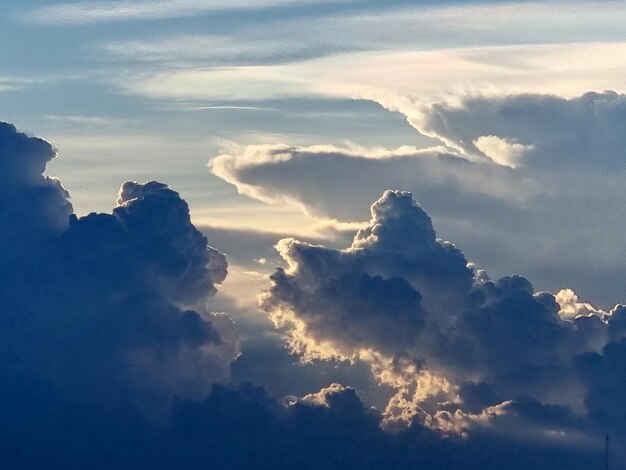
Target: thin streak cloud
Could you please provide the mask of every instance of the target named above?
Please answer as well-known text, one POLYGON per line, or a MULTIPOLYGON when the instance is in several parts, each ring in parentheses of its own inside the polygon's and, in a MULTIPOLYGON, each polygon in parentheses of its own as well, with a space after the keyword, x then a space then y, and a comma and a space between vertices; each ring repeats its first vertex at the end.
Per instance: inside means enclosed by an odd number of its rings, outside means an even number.
MULTIPOLYGON (((365 3, 352 0, 354 7, 361 5, 362 9, 338 10, 334 15, 282 17, 271 15, 263 18, 262 22, 246 23, 226 34, 220 34, 185 30, 183 34, 164 34, 105 42, 96 47, 109 60, 130 63, 217 65, 223 64, 264 65, 300 61, 312 58, 336 55, 353 55, 361 51, 395 52, 428 51, 500 46, 587 43, 618 43, 624 40, 622 25, 626 19, 626 3, 619 1, 606 4, 553 1, 494 4, 472 4, 461 6, 440 5, 436 6, 415 4, 384 8, 379 11, 368 10, 365 3), (490 25, 485 28, 484 17, 490 17, 490 25)), ((513 58, 502 54, 497 58, 505 63, 513 58)))
POLYGON ((74 3, 61 3, 43 7, 34 10, 27 15, 27 20, 40 24, 63 25, 79 25, 120 21, 138 20, 143 21, 190 17, 195 15, 219 11, 238 10, 253 10, 307 3, 313 4, 324 3, 329 0, 233 0, 229 1, 219 0, 174 0, 170 1, 124 1, 92 2, 86 1, 74 3))
POLYGON ((210 100, 214 101, 261 100, 296 97, 356 98, 377 102, 386 108, 413 117, 421 107, 439 101, 459 100, 469 95, 502 95, 524 93, 547 93, 565 97, 573 97, 591 90, 624 90, 623 72, 626 68, 626 43, 593 43, 527 45, 447 49, 428 51, 369 51, 342 54, 285 64, 224 67, 199 66, 184 68, 166 68, 150 73, 129 72, 112 79, 112 84, 124 93, 158 100, 177 101, 210 100))

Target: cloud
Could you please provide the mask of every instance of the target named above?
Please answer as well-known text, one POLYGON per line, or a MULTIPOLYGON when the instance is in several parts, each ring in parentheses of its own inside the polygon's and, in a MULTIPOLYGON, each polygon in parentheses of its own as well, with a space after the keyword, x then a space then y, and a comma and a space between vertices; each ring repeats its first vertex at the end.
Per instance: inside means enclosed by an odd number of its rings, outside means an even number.
POLYGON ((180 68, 160 70, 154 73, 138 72, 126 72, 110 81, 125 94, 138 95, 173 101, 199 101, 204 102, 208 100, 221 102, 242 100, 247 101, 276 99, 311 95, 307 91, 308 78, 298 79, 283 73, 277 66, 261 65, 244 66, 220 66, 214 67, 203 65, 199 67, 180 68), (212 82, 214 89, 207 87, 212 82))
POLYGON ((205 395, 215 381, 227 382, 230 377, 229 365, 239 355, 239 340, 233 322, 224 314, 210 312, 206 302, 226 276, 226 260, 191 223, 187 204, 166 185, 155 182, 143 184, 127 182, 122 185, 116 206, 111 214, 95 213, 79 218, 73 215, 68 193, 58 180, 43 175, 46 165, 56 154, 47 141, 21 134, 11 125, 1 124, 0 132, 0 219, 4 228, 0 237, 2 318, 0 328, 3 355, 2 372, 9 382, 40 381, 56 396, 109 406, 128 402, 149 409, 166 405, 173 395, 196 397, 205 395))
MULTIPOLYGON (((319 391, 277 400, 261 387, 229 384, 231 363, 240 352, 240 338, 229 316, 212 312, 207 303, 228 272, 225 259, 191 223, 188 206, 174 190, 159 182, 124 182, 112 213, 93 213, 80 218, 73 214, 68 194, 59 181, 42 174, 55 152, 48 142, 22 134, 5 123, 0 126, 0 216, 4 229, 0 238, 0 352, 0 419, 0 451, 8 468, 210 468, 411 468, 430 466, 465 469, 470 461, 478 468, 545 468, 549 465, 586 469, 595 457, 589 437, 602 426, 617 426, 597 397, 608 389, 608 397, 618 397, 624 385, 607 377, 618 369, 623 328, 623 306, 602 315, 572 317, 571 310, 589 311, 572 292, 560 295, 561 305, 549 293, 534 294, 528 280, 514 276, 491 282, 484 273, 471 268, 460 249, 437 238, 429 216, 404 192, 387 192, 372 207, 370 223, 358 232, 349 248, 340 251, 290 239, 279 243, 280 253, 290 265, 272 275, 273 287, 264 294, 264 307, 289 336, 292 350, 316 359, 345 358, 357 364, 336 369, 330 360, 315 370, 311 363, 292 376, 277 336, 251 343, 253 356, 246 365, 260 380, 301 378, 300 390, 330 379, 319 391), (396 392, 383 412, 366 406, 355 389, 331 381, 332 376, 370 388, 363 376, 364 365, 377 380, 380 397, 390 389, 396 392), (581 410, 573 407, 572 398, 580 398, 581 410), (269 374, 260 367, 283 369, 269 374)), ((618 418, 623 412, 617 399, 610 399, 618 418)))
MULTIPOLYGON (((126 1, 113 2, 109 1, 87 1, 68 3, 60 3, 37 8, 29 13, 27 17, 30 21, 41 24, 64 25, 79 25, 118 21, 140 20, 142 21, 192 17, 196 15, 228 10, 252 10, 284 6, 293 4, 293 0, 263 0, 259 1, 237 0, 228 2, 217 0, 204 1, 194 0, 159 1, 126 1)), ((326 0, 314 0, 310 3, 322 3, 326 0)))
POLYGON ((13 126, 0 122, 0 152, 2 156, 0 163, 0 180, 2 188, 0 199, 3 209, 0 213, 0 219, 5 230, 0 242, 0 247, 4 255, 11 261, 7 265, 18 264, 21 257, 32 257, 30 244, 41 245, 50 234, 58 234, 66 228, 72 208, 68 200, 68 194, 58 179, 42 176, 46 164, 55 157, 55 151, 48 143, 40 139, 31 138, 17 132, 13 126))
MULTIPOLYGON (((502 2, 401 2, 354 1, 289 11, 289 15, 263 15, 262 21, 250 22, 245 16, 228 35, 176 34, 137 37, 101 45, 111 57, 127 61, 128 74, 116 73, 112 82, 124 92, 160 100, 260 100, 287 97, 315 96, 370 99, 395 109, 406 103, 428 104, 469 94, 550 93, 571 97, 589 90, 623 89, 624 43, 620 28, 616 27, 626 16, 626 3, 554 1, 502 2), (151 73, 132 67, 132 62, 153 62, 151 73), (486 15, 493 19, 488 28, 483 22, 486 15), (235 70, 223 66, 239 65, 235 70)), ((44 21, 106 21, 107 17, 145 19, 152 15, 181 14, 218 5, 188 1, 171 3, 174 14, 160 2, 81 3, 55 5, 35 17, 44 21)))
MULTIPOLYGON (((291 61, 296 57, 301 59, 336 52, 336 46, 311 44, 304 41, 299 42, 295 39, 287 43, 284 39, 265 39, 261 33, 245 39, 238 37, 219 35, 195 35, 185 34, 164 39, 121 41, 108 43, 102 46, 101 50, 112 60, 119 61, 142 62, 166 64, 197 64, 210 63, 214 66, 221 65, 282 63, 291 61)), ((252 106, 245 109, 254 109, 252 106)))
MULTIPOLYGON (((591 38, 599 39, 578 23, 582 13, 595 16, 595 25, 615 20, 615 15, 623 15, 623 11, 613 3, 609 14, 601 3, 593 6, 570 5, 570 9, 555 14, 555 2, 496 2, 434 5, 430 2, 389 2, 384 5, 378 5, 372 2, 352 1, 333 5, 337 11, 320 15, 295 14, 286 21, 281 17, 267 18, 260 27, 258 23, 245 24, 226 35, 181 34, 110 42, 100 47, 112 60, 174 64, 218 65, 223 64, 265 65, 279 63, 300 62, 305 59, 341 54, 353 55, 365 51, 406 51, 410 49, 428 50, 469 46, 518 44, 563 42, 562 38, 555 38, 555 30, 562 26, 557 22, 564 21, 571 30, 573 22, 591 38), (482 18, 487 14, 498 19, 487 35, 482 30, 482 18), (533 23, 535 36, 530 40, 524 30, 528 28, 533 23), (494 30, 507 32, 494 35, 494 30), (413 26, 420 23, 419 31, 413 26)), ((158 14, 152 10, 138 20, 158 14)), ((611 38, 609 27, 602 31, 611 38)), ((222 6, 236 9, 236 3, 222 6)), ((176 14, 185 15, 182 7, 176 14)), ((211 8, 206 2, 200 8, 211 8)), ((95 12, 89 21, 96 21, 95 12)), ((594 31, 596 35, 601 28, 596 27, 594 31)), ((47 17, 44 21, 54 21, 47 17)))
MULTIPOLYGON (((295 56, 291 62, 275 63, 244 62, 227 67, 208 59, 184 68, 163 65, 150 72, 131 69, 110 79, 111 83, 123 93, 167 102, 254 101, 299 97, 350 98, 374 101, 393 111, 398 111, 408 115, 419 114, 420 108, 434 103, 450 101, 456 103, 465 96, 498 96, 527 93, 551 93, 559 96, 572 98, 591 90, 625 90, 619 77, 626 65, 622 59, 626 45, 619 39, 558 44, 547 41, 540 44, 529 44, 520 39, 520 43, 466 47, 470 34, 460 38, 459 43, 446 48, 424 45, 416 51, 416 39, 408 34, 414 30, 415 21, 408 20, 405 44, 374 43, 368 48, 358 41, 335 47, 338 53, 328 54, 329 48, 335 43, 320 46, 313 58, 309 55, 295 56)), ((259 33, 252 32, 239 42, 254 52, 263 42, 269 45, 286 37, 301 38, 302 27, 273 37, 262 36, 261 42, 255 42, 259 33)), ((310 39, 303 44, 315 44, 320 32, 312 28, 310 39)), ((365 33, 357 17, 353 26, 361 36, 365 33)), ((391 20, 381 31, 396 29, 391 20)), ((294 42, 293 48, 300 51, 302 42, 294 42)), ((173 38, 166 47, 176 47, 173 38)), ((341 31, 342 24, 332 30, 341 31)), ((482 25, 484 16, 477 20, 482 25)), ((153 40, 157 46, 161 40, 153 40)))
MULTIPOLYGON (((23 428, 13 428, 11 434, 1 442, 14 445, 3 461, 10 468, 36 468, 44 464, 48 468, 168 468, 181 465, 192 469, 209 467, 219 469, 274 468, 329 468, 358 469, 367 467, 403 469, 443 467, 453 469, 506 467, 514 470, 529 468, 547 469, 554 467, 578 469, 590 468, 599 458, 594 446, 580 445, 574 449, 554 446, 550 435, 541 435, 541 442, 526 444, 501 436, 495 441, 488 435, 470 437, 464 440, 444 439, 418 424, 406 433, 393 436, 380 429, 380 414, 375 410, 366 408, 353 389, 335 384, 300 399, 294 397, 282 403, 271 396, 262 388, 247 384, 236 386, 216 385, 203 401, 179 400, 173 405, 171 424, 163 430, 150 426, 129 410, 98 414, 89 409, 73 409, 62 417, 63 434, 54 421, 38 422, 38 430, 47 436, 41 443, 23 439, 23 428)), ((533 403, 518 405, 520 415, 528 412, 533 403)), ((467 419, 481 420, 479 415, 467 419)))
POLYGON ((608 343, 600 353, 590 353, 579 358, 576 365, 578 372, 589 385, 589 391, 585 399, 585 405, 592 417, 607 428, 613 430, 621 439, 624 435, 623 423, 626 416, 626 411, 621 398, 626 390, 626 384, 623 379, 626 354, 626 340, 622 339, 608 343))
POLYGON ((9 91, 13 91, 22 89, 26 86, 36 82, 36 80, 30 78, 20 77, 4 76, 0 76, 0 92, 9 91))
POLYGON ((371 207, 372 221, 357 233, 351 246, 342 251, 288 239, 278 243, 277 250, 288 265, 271 275, 272 285, 261 297, 261 306, 286 337, 291 351, 305 362, 345 360, 368 364, 377 382, 397 390, 383 411, 381 425, 391 431, 418 424, 445 434, 467 435, 500 433, 530 442, 535 432, 554 435, 551 439, 566 447, 603 429, 620 433, 622 406, 615 400, 604 405, 601 396, 621 397, 623 383, 617 379, 623 335, 621 306, 601 314, 590 305, 581 303, 572 291, 564 291, 555 296, 546 292, 535 293, 528 279, 514 275, 491 281, 485 272, 472 267, 458 248, 437 238, 430 219, 408 192, 388 191, 371 207), (613 409, 614 420, 606 419, 613 409))
MULTIPOLYGON (((549 435, 541 435, 542 442, 527 444, 501 436, 494 439, 486 434, 465 439, 444 439, 418 424, 408 432, 394 436, 380 430, 380 414, 375 410, 366 408, 353 389, 334 383, 317 393, 279 403, 261 388, 245 384, 238 387, 216 386, 212 394, 202 402, 180 401, 173 410, 173 424, 163 436, 148 445, 143 463, 147 468, 165 468, 182 464, 190 468, 201 468, 207 464, 215 468, 293 468, 312 469, 321 467, 334 469, 387 468, 401 469, 420 468, 505 468, 513 469, 536 468, 589 468, 599 457, 585 444, 574 449, 555 446, 549 435), (166 441, 168 446, 158 445, 166 441)), ((529 401, 515 405, 519 416, 530 415, 535 404, 529 401)), ((468 420, 480 421, 485 415, 466 416, 468 420)), ((499 411, 494 409, 484 413, 497 416, 499 411)), ((551 410, 552 415, 559 415, 558 410, 551 410)))
MULTIPOLYGON (((352 389, 334 386, 318 393, 320 404, 310 403, 311 397, 287 410, 258 388, 212 388, 213 383, 230 381, 230 364, 239 354, 239 337, 227 315, 211 312, 205 303, 226 276, 225 256, 207 245, 207 239, 191 224, 188 207, 178 194, 162 183, 123 183, 113 212, 76 217, 60 181, 41 175, 56 152, 46 141, 21 134, 11 125, 0 126, 0 214, 5 229, 0 240, 2 258, 0 300, 3 306, 0 321, 2 372, 0 414, 5 425, 0 433, 0 444, 7 468, 36 468, 44 464, 49 468, 157 468, 173 461, 220 465, 220 458, 229 457, 228 468, 242 468, 251 461, 278 463, 290 451, 280 443, 273 455, 240 453, 259 430, 280 442, 279 436, 289 432, 282 418, 289 413, 302 431, 316 422, 324 429, 358 430, 365 425, 379 433, 376 416, 369 414, 352 389), (217 450, 200 457, 184 443, 211 436, 217 450), (180 397, 169 420, 167 409, 174 395, 180 397), (213 417, 208 430, 196 418, 213 417), (229 443, 221 438, 238 434, 238 441, 229 443), (183 398, 202 399, 211 392, 203 402, 187 401, 183 398)), ((268 360, 267 366, 275 368, 291 363, 278 338, 270 345, 251 350, 253 368, 268 360), (282 348, 282 357, 272 356, 282 348)), ((300 376, 309 386, 324 380, 317 372, 304 370, 300 376)), ((336 452, 324 451, 329 464, 339 457, 336 452)), ((270 374, 254 371, 259 378, 267 380, 270 374)), ((276 373, 284 381, 289 369, 276 373)))
POLYGON ((526 152, 532 149, 532 146, 527 146, 494 136, 479 136, 474 142, 475 147, 487 157, 497 164, 514 168, 518 165, 518 160, 520 160, 526 152))
POLYGON ((522 201, 533 194, 534 190, 527 180, 514 178, 512 172, 499 165, 477 165, 465 157, 442 147, 425 149, 406 146, 395 149, 340 148, 331 145, 304 147, 293 147, 282 145, 251 145, 218 156, 209 163, 212 173, 237 187, 239 193, 270 203, 287 203, 301 207, 313 215, 320 217, 331 217, 349 221, 362 220, 365 213, 355 207, 355 201, 364 198, 372 198, 390 186, 421 188, 427 206, 452 211, 461 212, 456 205, 469 205, 471 200, 477 204, 507 207, 507 202, 522 201), (350 180, 353 197, 341 197, 336 191, 350 180))
POLYGON ((611 171, 621 167, 623 153, 622 138, 626 100, 624 95, 608 91, 603 93, 590 92, 576 98, 568 99, 547 95, 515 95, 498 98, 479 97, 467 99, 460 106, 436 104, 425 111, 422 117, 410 118, 410 122, 423 132, 441 139, 449 146, 469 155, 488 155, 489 151, 493 151, 495 142, 513 142, 518 153, 518 164, 565 172, 590 167, 600 170, 611 171))
POLYGON ((543 289, 556 291, 567 285, 583 291, 584 296, 606 306, 619 302, 626 293, 618 283, 611 281, 622 276, 621 256, 626 256, 619 234, 625 230, 622 218, 614 216, 622 211, 618 195, 624 177, 623 148, 624 96, 613 92, 587 94, 570 99, 549 95, 512 95, 501 97, 477 96, 455 104, 439 103, 424 107, 413 103, 402 108, 410 122, 420 132, 440 141, 442 146, 422 149, 408 146, 392 149, 371 149, 350 145, 341 146, 321 145, 303 147, 280 145, 255 145, 233 148, 211 160, 211 172, 237 187, 238 192, 267 203, 300 207, 311 216, 350 221, 364 220, 367 216, 361 201, 373 199, 389 187, 411 190, 432 216, 445 236, 461 241, 472 260, 500 276, 513 266, 543 289), (346 182, 350 182, 350 192, 344 190, 346 182))

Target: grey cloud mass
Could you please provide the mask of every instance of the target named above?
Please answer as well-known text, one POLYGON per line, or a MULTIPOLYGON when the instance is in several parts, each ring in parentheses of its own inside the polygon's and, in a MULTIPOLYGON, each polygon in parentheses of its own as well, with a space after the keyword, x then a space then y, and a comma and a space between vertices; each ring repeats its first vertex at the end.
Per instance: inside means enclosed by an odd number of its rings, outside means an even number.
POLYGON ((226 259, 218 251, 208 247, 206 238, 191 224, 187 204, 170 188, 156 181, 143 184, 128 182, 121 187, 117 205, 111 214, 92 214, 79 218, 73 215, 67 193, 58 180, 42 176, 46 163, 56 155, 48 142, 19 133, 7 123, 0 126, 0 159, 2 186, 0 190, 0 215, 3 231, 0 238, 2 319, 0 329, 3 355, 2 368, 4 375, 43 380, 55 393, 73 397, 95 397, 112 404, 126 401, 150 407, 174 394, 191 397, 204 396, 215 381, 228 382, 230 375, 229 364, 240 353, 235 327, 225 314, 212 313, 207 309, 206 302, 226 275, 226 259))

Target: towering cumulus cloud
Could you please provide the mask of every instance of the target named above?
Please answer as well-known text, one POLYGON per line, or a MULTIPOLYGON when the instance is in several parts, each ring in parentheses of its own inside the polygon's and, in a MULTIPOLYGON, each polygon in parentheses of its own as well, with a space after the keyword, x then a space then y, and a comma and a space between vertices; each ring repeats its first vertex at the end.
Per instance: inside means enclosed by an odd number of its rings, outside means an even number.
POLYGON ((338 251, 289 239, 281 241, 276 248, 289 265, 287 269, 280 268, 271 276, 272 286, 262 297, 262 305, 277 326, 285 330, 291 349, 305 361, 337 359, 368 362, 377 381, 396 390, 385 409, 382 425, 393 431, 418 423, 446 435, 467 435, 473 432, 501 432, 532 440, 538 433, 563 445, 586 440, 583 436, 609 430, 622 436, 624 407, 619 398, 623 391, 623 306, 605 313, 579 301, 572 291, 563 291, 556 297, 548 293, 535 293, 529 281, 519 275, 490 280, 485 272, 474 268, 453 244, 437 239, 430 219, 408 192, 388 191, 371 207, 372 219, 355 237, 351 247, 338 251))
POLYGON ((189 397, 204 397, 214 382, 227 382, 230 376, 229 364, 239 353, 239 343, 233 324, 226 315, 208 312, 207 299, 227 274, 225 256, 207 245, 207 240, 191 223, 187 205, 177 193, 160 183, 124 183, 112 214, 92 214, 79 218, 73 215, 67 193, 58 180, 42 176, 47 162, 56 155, 48 142, 22 134, 9 124, 0 124, 0 217, 2 229, 0 236, 0 342, 3 397, 19 400, 24 391, 42 387, 44 395, 112 407, 123 403, 132 404, 152 412, 167 403, 173 394, 189 397))

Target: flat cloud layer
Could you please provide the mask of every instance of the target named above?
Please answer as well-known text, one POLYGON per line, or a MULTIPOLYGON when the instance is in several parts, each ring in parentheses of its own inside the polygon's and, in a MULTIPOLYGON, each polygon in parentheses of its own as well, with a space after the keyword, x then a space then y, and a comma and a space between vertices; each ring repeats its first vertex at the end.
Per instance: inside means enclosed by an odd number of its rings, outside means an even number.
POLYGON ((437 104, 426 107, 404 103, 400 109, 420 132, 440 140, 443 146, 429 149, 406 147, 391 150, 328 146, 295 147, 281 146, 250 146, 218 156, 211 163, 212 173, 236 186, 240 193, 271 203, 289 203, 302 207, 315 217, 328 217, 352 221, 366 219, 363 200, 372 200, 389 187, 411 190, 436 221, 442 233, 464 244, 471 259, 499 274, 506 273, 511 266, 533 278, 541 287, 552 290, 565 286, 585 286, 584 295, 607 305, 617 302, 626 294, 620 284, 600 275, 609 271, 612 279, 619 279, 624 272, 620 261, 626 254, 620 239, 624 231, 623 204, 619 197, 624 176, 624 121, 621 117, 626 111, 626 101, 623 95, 606 92, 586 94, 577 98, 566 99, 548 95, 517 95, 468 99, 457 105, 437 104))

